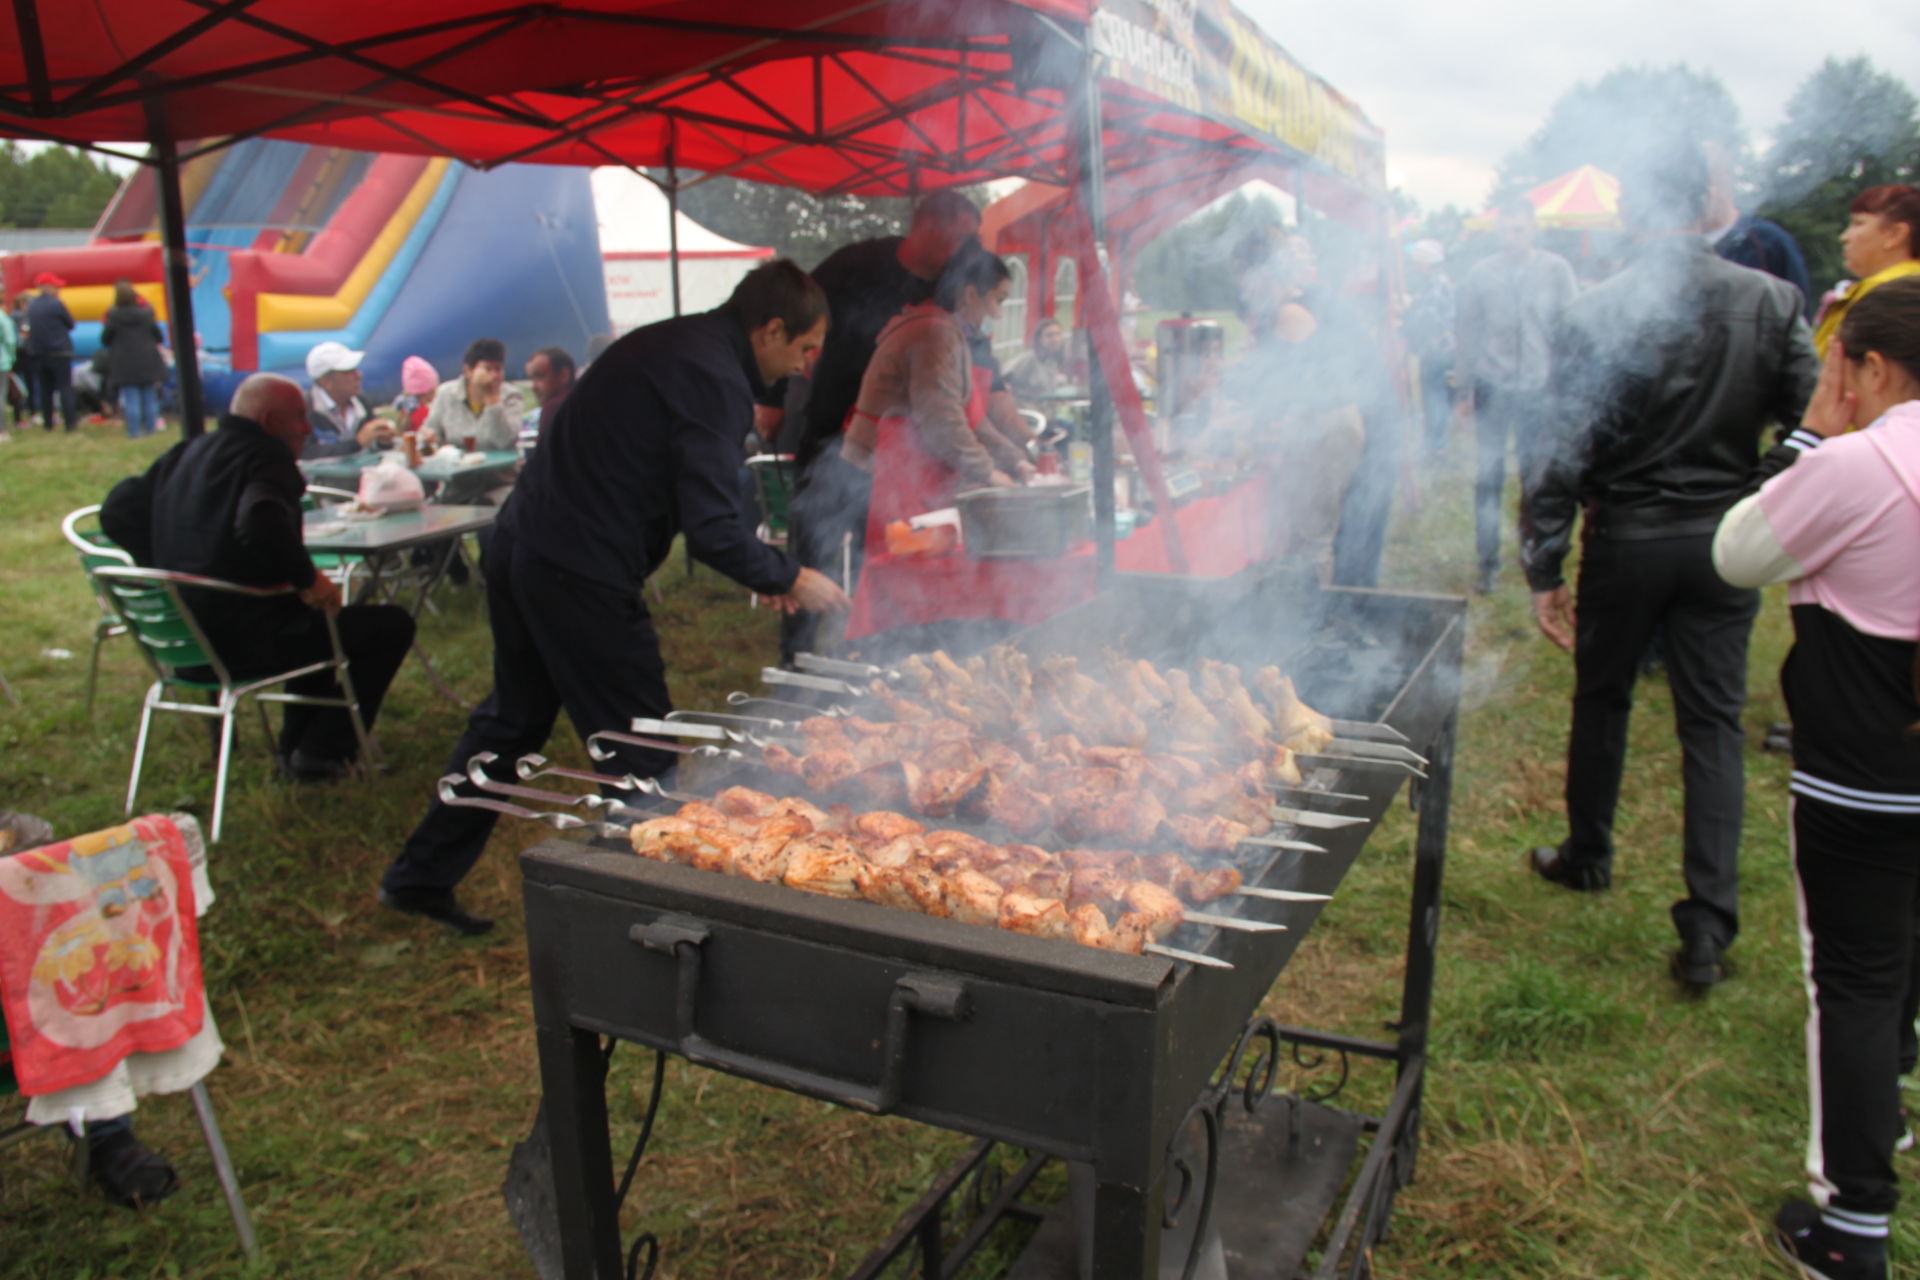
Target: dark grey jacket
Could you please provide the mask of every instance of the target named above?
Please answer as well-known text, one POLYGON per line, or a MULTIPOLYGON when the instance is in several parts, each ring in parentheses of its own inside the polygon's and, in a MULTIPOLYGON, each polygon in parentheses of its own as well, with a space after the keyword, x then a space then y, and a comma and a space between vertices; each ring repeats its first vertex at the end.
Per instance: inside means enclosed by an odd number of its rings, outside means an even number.
POLYGON ((151 307, 137 304, 130 306, 115 305, 107 313, 102 323, 101 342, 107 349, 107 379, 111 387, 162 384, 168 376, 168 370, 160 351, 165 335, 151 307))
POLYGON ((1749 488, 1768 422, 1780 423, 1782 437, 1797 426, 1818 379, 1818 362, 1796 288, 1776 278, 1721 260, 1696 236, 1677 236, 1646 245, 1624 271, 1571 302, 1554 331, 1547 408, 1549 429, 1539 473, 1527 478, 1522 510, 1523 557, 1529 583, 1536 592, 1558 587, 1577 516, 1584 510, 1590 522, 1614 539, 1636 539, 1712 534, 1722 514, 1749 488))

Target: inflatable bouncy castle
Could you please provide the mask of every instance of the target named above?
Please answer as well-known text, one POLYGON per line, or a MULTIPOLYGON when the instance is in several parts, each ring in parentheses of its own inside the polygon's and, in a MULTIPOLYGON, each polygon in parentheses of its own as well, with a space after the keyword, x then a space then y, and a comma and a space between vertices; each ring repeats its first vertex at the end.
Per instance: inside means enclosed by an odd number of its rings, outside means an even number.
MULTIPOLYGON (((557 344, 583 359, 591 336, 609 331, 593 197, 586 170, 514 164, 484 172, 441 158, 372 154, 279 141, 248 140, 189 161, 181 171, 193 309, 209 406, 222 406, 239 378, 255 371, 278 371, 305 383, 304 355, 315 344, 332 339, 368 353, 362 368, 370 400, 396 394, 402 360, 424 355, 444 377, 454 376, 470 339, 493 336, 507 343, 510 377, 536 348, 557 344)), ((76 357, 92 356, 116 280, 125 279, 167 319, 156 183, 144 168, 126 181, 85 246, 17 254, 0 259, 0 280, 11 298, 47 271, 63 280, 62 295, 77 321, 76 357)))

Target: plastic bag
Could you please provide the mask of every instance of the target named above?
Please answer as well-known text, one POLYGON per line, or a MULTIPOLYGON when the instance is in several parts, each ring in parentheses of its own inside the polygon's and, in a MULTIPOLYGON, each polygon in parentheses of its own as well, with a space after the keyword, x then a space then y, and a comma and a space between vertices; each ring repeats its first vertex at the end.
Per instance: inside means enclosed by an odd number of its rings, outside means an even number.
POLYGON ((398 458, 390 455, 360 473, 358 500, 361 507, 388 511, 409 509, 420 505, 426 497, 422 480, 398 458))

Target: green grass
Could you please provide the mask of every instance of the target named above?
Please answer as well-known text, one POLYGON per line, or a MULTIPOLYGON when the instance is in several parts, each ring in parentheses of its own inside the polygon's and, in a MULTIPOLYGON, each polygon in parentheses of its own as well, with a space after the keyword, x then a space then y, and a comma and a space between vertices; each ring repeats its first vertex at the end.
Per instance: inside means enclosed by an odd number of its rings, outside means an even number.
MULTIPOLYGON (((1473 603, 1419 1179, 1398 1196, 1390 1239, 1373 1261, 1380 1277, 1708 1277, 1788 1274, 1763 1253, 1765 1220, 1796 1181, 1805 1131, 1800 987, 1785 833, 1785 762, 1751 752, 1738 976, 1703 1001, 1682 998, 1665 977, 1669 903, 1679 895, 1679 759, 1665 687, 1641 690, 1618 830, 1621 852, 1611 893, 1575 896, 1522 875, 1519 851, 1559 837, 1570 661, 1534 633, 1523 589, 1511 576, 1499 595, 1473 603)), ((204 929, 209 994, 229 1052, 210 1084, 264 1244, 260 1274, 290 1277, 531 1275, 498 1195, 507 1155, 535 1112, 537 1085, 514 854, 539 833, 506 821, 462 894, 502 923, 492 940, 458 943, 373 907, 377 876, 422 809, 465 718, 407 664, 378 727, 394 772, 339 789, 276 784, 255 722, 243 722, 226 838, 212 853, 219 900, 204 929)), ((966 1140, 919 1126, 855 1115, 676 1062, 626 1226, 660 1233, 667 1277, 827 1277, 846 1273, 966 1140)), ((0 590, 8 608, 0 665, 23 705, 0 705, 0 805, 42 814, 65 836, 118 821, 143 671, 124 639, 108 643, 95 718, 81 707, 93 604, 56 521, 167 447, 94 425, 75 438, 23 433, 0 448, 0 590)), ((114 1210, 66 1181, 57 1138, 0 1153, 0 1276, 53 1278, 246 1275, 185 1100, 154 1099, 139 1110, 140 1131, 179 1162, 187 1188, 162 1208, 140 1216, 114 1210)), ((1398 805, 1264 1006, 1284 1020, 1374 1036, 1396 1010, 1414 822, 1398 805)), ((678 701, 711 706, 775 654, 775 620, 709 570, 687 579, 677 556, 661 574, 659 618, 678 701)), ((1420 476, 1421 503, 1400 505, 1384 585, 1462 591, 1471 577, 1469 444, 1456 439, 1451 461, 1420 476)), ((477 592, 446 590, 421 635, 447 681, 471 700, 485 692, 489 644, 477 592)), ((202 730, 166 724, 156 734, 140 808, 208 808, 212 781, 202 730)), ((1774 678, 1788 638, 1783 609, 1771 599, 1755 636, 1748 737, 1781 714, 1774 678)), ((629 1144, 650 1080, 650 1056, 628 1047, 614 1062, 615 1148, 629 1144)), ((1920 1238, 1902 1222, 1895 1257, 1920 1256, 1920 1238)), ((548 754, 580 763, 579 744, 563 731, 548 754)), ((1356 1078, 1363 1101, 1386 1086, 1356 1078)))

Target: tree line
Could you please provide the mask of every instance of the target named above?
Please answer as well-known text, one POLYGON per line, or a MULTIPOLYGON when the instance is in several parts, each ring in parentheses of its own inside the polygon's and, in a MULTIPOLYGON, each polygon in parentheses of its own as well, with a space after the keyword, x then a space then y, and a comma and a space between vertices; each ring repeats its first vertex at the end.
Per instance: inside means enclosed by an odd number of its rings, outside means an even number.
POLYGON ((102 162, 80 150, 59 146, 25 151, 15 141, 0 142, 0 226, 12 228, 92 228, 118 188, 121 178, 102 162))

